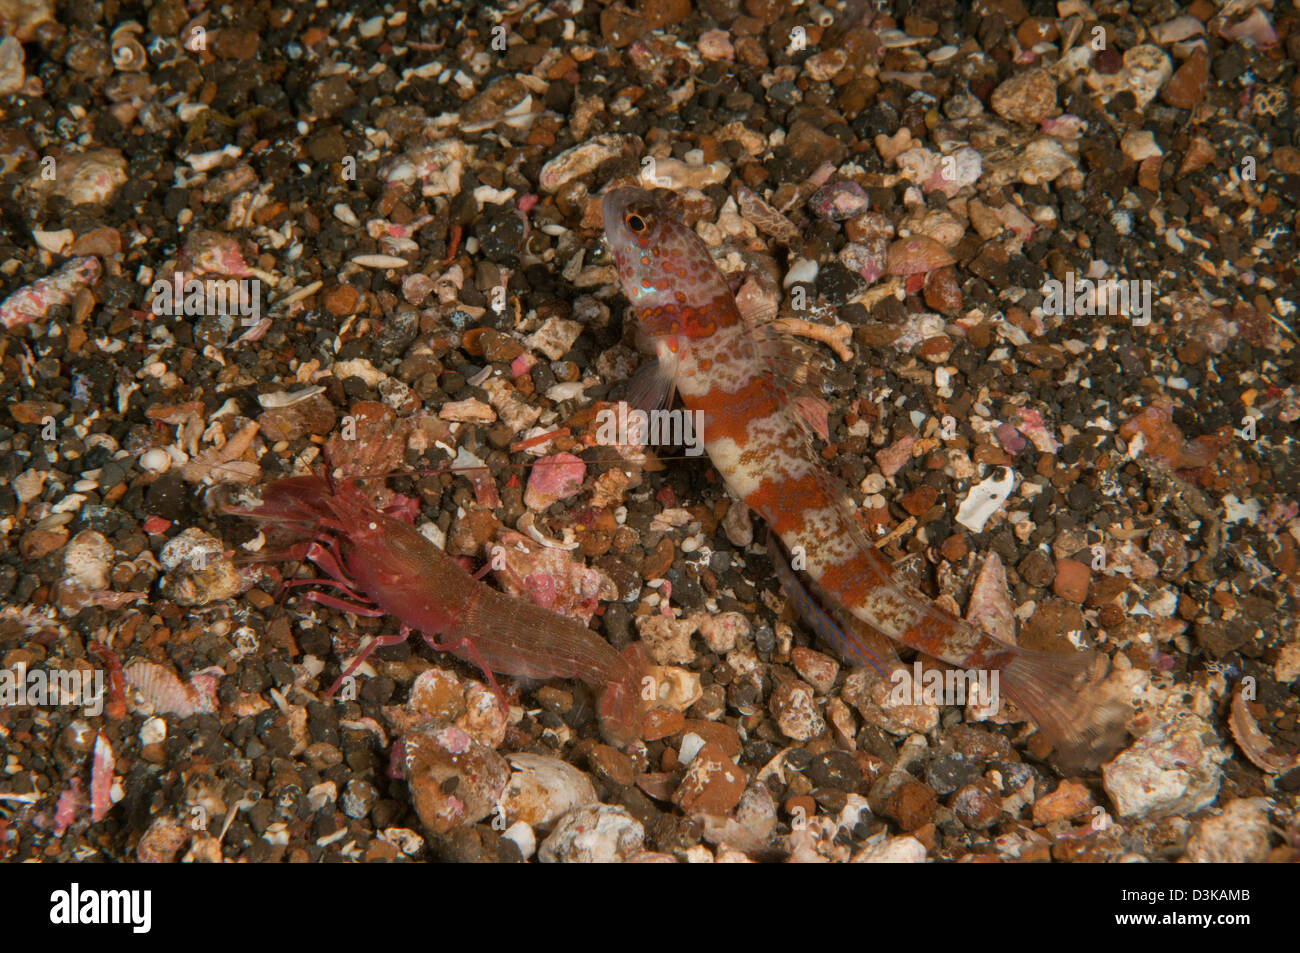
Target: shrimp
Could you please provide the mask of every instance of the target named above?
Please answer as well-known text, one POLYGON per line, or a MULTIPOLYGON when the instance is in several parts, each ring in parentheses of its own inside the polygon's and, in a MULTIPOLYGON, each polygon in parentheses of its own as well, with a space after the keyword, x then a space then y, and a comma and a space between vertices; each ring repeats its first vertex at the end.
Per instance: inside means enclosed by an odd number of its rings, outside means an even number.
POLYGON ((417 631, 432 648, 471 662, 481 669, 500 700, 504 699, 493 673, 530 678, 576 678, 598 692, 597 710, 603 736, 614 745, 627 746, 639 740, 644 716, 640 688, 645 663, 636 645, 621 654, 580 622, 507 595, 481 582, 409 524, 370 505, 354 481, 315 476, 285 478, 268 485, 257 508, 225 507, 225 513, 260 520, 301 538, 290 549, 258 555, 258 560, 307 559, 329 577, 291 581, 285 585, 319 584, 339 591, 341 597, 314 590, 307 595, 312 601, 367 617, 393 616, 402 623, 401 633, 373 639, 327 692, 329 698, 377 646, 398 644, 417 631))

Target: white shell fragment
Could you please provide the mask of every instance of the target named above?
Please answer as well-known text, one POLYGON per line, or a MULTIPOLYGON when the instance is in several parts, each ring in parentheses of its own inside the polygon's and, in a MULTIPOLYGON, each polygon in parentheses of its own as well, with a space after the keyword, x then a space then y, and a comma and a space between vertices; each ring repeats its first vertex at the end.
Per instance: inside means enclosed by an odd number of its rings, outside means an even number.
POLYGON ((392 269, 408 267, 409 263, 406 259, 391 255, 375 254, 364 254, 355 256, 351 259, 353 263, 366 268, 385 269, 392 269))
POLYGON ((974 532, 982 532, 988 520, 1006 501, 1015 485, 1016 475, 1012 469, 1004 467, 1001 471, 1001 479, 995 474, 973 487, 958 509, 956 521, 974 532))

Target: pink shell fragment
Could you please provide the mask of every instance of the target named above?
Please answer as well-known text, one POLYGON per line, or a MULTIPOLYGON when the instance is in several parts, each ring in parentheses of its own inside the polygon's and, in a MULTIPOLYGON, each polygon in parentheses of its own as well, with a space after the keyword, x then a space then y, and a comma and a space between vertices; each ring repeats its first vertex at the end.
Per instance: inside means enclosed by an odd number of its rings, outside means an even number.
POLYGON ((68 789, 61 794, 57 802, 53 828, 55 836, 62 836, 70 825, 75 821, 77 814, 87 805, 87 799, 80 777, 73 777, 68 789))
POLYGON ((1016 644, 1016 633, 1012 606, 1004 566, 996 551, 990 551, 983 564, 972 590, 967 609, 966 619, 999 640, 1012 645, 1016 644))
POLYGON ((527 352, 523 352, 516 357, 511 363, 511 373, 513 379, 517 379, 527 372, 537 363, 537 359, 531 354, 527 352))
POLYGON ((567 550, 545 546, 516 532, 504 531, 499 538, 498 551, 505 568, 494 571, 495 578, 509 595, 522 596, 539 605, 587 623, 597 610, 600 598, 608 599, 617 597, 617 589, 607 576, 574 560, 567 550))
POLYGON ((1222 35, 1227 39, 1238 40, 1244 38, 1250 39, 1257 47, 1266 48, 1277 45, 1278 37, 1267 15, 1257 7, 1246 19, 1222 31, 1222 35))
POLYGON ((8 296, 0 305, 0 324, 9 329, 42 318, 54 307, 69 303, 80 288, 93 285, 101 273, 101 264, 93 255, 71 260, 56 272, 32 283, 8 296))
POLYGON ((1057 138, 1074 140, 1080 138, 1086 125, 1085 121, 1073 114, 1064 114, 1059 116, 1046 118, 1041 121, 1040 130, 1045 134, 1057 138))
POLYGON ((888 447, 883 449, 875 454, 875 460, 883 475, 887 477, 893 477, 911 458, 911 450, 916 439, 915 435, 908 435, 901 438, 888 447))
POLYGON ((1026 445, 1026 441, 1011 423, 1003 423, 996 429, 995 433, 1004 450, 1010 454, 1015 455, 1022 451, 1026 445))
POLYGON ((248 277, 252 274, 242 255, 237 240, 221 233, 209 230, 199 230, 192 233, 179 258, 182 269, 195 275, 212 274, 239 277, 248 277))
POLYGON ((111 806, 110 797, 115 759, 111 746, 100 731, 96 738, 92 761, 92 776, 90 794, 92 821, 97 822, 104 818, 111 806))
POLYGON ((143 660, 137 660, 125 668, 123 673, 126 683, 138 692, 147 707, 155 714, 175 714, 183 718, 198 714, 216 711, 215 680, 211 669, 206 669, 192 677, 190 685, 186 685, 173 673, 163 666, 143 660))
POLYGON ((524 498, 525 505, 534 510, 543 511, 556 502, 572 497, 580 491, 585 478, 586 466, 584 461, 570 453, 562 452, 540 459, 532 468, 524 498))
POLYGON ((1029 439, 1040 452, 1054 454, 1059 450, 1060 445, 1045 424, 1039 411, 1029 408, 1023 407, 1018 409, 1018 414, 1020 421, 1016 428, 1029 439))

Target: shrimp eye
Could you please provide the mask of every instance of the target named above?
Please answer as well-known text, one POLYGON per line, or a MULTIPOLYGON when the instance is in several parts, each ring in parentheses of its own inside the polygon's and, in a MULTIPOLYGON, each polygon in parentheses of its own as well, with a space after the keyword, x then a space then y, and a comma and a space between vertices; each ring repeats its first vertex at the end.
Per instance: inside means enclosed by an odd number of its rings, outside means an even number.
POLYGON ((628 213, 625 218, 625 222, 629 229, 635 233, 639 233, 645 231, 648 227, 645 219, 635 213, 628 213))

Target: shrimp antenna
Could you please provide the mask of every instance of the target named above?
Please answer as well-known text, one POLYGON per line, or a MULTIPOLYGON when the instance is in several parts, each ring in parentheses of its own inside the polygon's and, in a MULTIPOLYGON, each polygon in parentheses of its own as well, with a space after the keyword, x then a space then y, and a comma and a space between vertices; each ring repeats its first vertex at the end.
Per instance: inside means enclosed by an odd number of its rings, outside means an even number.
POLYGON ((321 452, 325 467, 325 478, 331 495, 335 495, 337 492, 333 474, 334 467, 329 452, 327 443, 321 446, 321 452))

